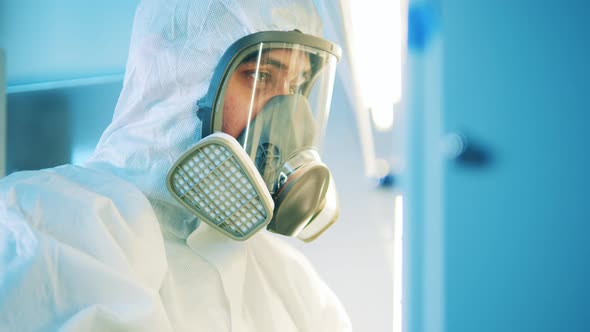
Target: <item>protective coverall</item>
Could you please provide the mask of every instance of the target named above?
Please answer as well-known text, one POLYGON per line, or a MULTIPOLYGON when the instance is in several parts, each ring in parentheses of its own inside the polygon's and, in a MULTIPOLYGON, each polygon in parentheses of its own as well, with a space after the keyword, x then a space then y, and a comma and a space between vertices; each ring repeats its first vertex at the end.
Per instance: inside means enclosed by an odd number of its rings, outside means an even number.
POLYGON ((298 29, 306 33, 319 35, 321 24, 311 1, 146 1, 141 2, 136 12, 123 89, 117 104, 112 122, 105 131, 92 157, 81 166, 67 165, 45 170, 14 173, 0 181, 0 331, 185 331, 349 331, 350 322, 341 304, 301 254, 267 231, 261 231, 245 242, 233 241, 200 222, 170 197, 165 184, 166 173, 177 158, 200 138, 200 123, 196 115, 196 101, 206 93, 215 66, 229 45, 242 36, 259 31, 298 29))

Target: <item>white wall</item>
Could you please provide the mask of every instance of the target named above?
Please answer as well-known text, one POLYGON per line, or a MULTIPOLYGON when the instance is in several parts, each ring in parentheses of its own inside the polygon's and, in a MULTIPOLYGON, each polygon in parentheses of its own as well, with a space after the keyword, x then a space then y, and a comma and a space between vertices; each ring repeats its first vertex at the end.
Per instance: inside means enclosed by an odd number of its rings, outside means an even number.
MULTIPOLYGON (((375 180, 369 179, 364 175, 364 166, 353 112, 341 85, 337 82, 328 125, 324 153, 324 160, 333 173, 340 197, 341 218, 317 240, 308 244, 295 240, 290 241, 308 256, 321 275, 339 297, 349 313, 355 331, 391 332, 393 328, 393 238, 394 192, 390 189, 379 188, 375 180)), ((392 135, 384 135, 383 139, 376 142, 382 146, 391 146, 391 142, 386 142, 392 135)))

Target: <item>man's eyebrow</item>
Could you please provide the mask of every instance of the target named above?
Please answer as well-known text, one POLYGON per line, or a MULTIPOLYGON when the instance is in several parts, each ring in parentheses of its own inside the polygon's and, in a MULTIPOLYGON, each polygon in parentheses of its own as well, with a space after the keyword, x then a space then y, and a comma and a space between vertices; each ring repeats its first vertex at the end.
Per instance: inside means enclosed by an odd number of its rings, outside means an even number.
MULTIPOLYGON (((274 59, 270 58, 268 58, 261 61, 261 65, 264 64, 264 65, 268 64, 282 70, 288 70, 289 66, 279 60, 274 59)), ((307 80, 311 75, 311 68, 307 70, 301 71, 301 73, 307 80)))
MULTIPOLYGON (((288 66, 280 61, 270 58, 264 58, 260 60, 260 65, 271 65, 279 69, 288 69, 288 66)), ((256 64, 258 59, 254 56, 254 57, 248 58, 242 63, 256 64)))
POLYGON ((288 65, 285 64, 278 60, 274 60, 276 59, 268 58, 270 59, 266 59, 263 61, 261 61, 261 64, 269 64, 278 68, 279 69, 288 69, 288 65))
MULTIPOLYGON (((260 65, 270 65, 277 68, 277 69, 284 70, 288 70, 289 66, 279 60, 268 57, 265 57, 260 60, 260 65)), ((254 55, 249 57, 243 62, 246 63, 256 63, 257 59, 257 55, 256 54, 254 55)), ((307 78, 311 77, 311 69, 307 70, 300 72, 307 78)))

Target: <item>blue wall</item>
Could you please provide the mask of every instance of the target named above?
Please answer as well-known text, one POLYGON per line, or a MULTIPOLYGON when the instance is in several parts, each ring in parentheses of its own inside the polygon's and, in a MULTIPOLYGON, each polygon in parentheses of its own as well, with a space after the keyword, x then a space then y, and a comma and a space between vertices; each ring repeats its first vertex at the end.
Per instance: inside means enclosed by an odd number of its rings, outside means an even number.
POLYGON ((84 1, 65 0, 45 1, 19 0, 19 1, 0 1, 0 47, 6 50, 7 64, 7 82, 8 86, 102 76, 123 73, 126 59, 135 7, 138 1, 123 1, 109 0, 88 2, 84 1))
POLYGON ((590 36, 589 32, 590 3, 581 0, 553 1, 518 0, 486 2, 444 1, 444 78, 445 113, 443 126, 447 130, 464 130, 490 154, 490 161, 483 166, 448 163, 445 172, 445 237, 446 329, 452 331, 590 331, 590 247, 587 242, 590 231, 590 210, 588 204, 590 153, 588 149, 590 116, 588 82, 590 78, 590 36))
POLYGON ((92 152, 101 133, 110 121, 122 84, 136 1, 115 1, 85 2, 60 0, 47 2, 46 1, 0 1, 0 46, 6 52, 7 90, 7 174, 19 170, 45 168, 67 163, 77 163, 83 160, 92 152))

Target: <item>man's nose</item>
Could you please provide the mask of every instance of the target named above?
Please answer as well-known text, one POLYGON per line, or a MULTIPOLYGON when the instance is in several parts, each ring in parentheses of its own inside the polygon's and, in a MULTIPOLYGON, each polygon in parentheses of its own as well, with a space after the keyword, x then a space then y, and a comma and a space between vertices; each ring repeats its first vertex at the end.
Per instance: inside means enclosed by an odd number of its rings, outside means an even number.
POLYGON ((279 85, 278 94, 282 95, 286 95, 294 93, 293 92, 293 88, 292 90, 290 82, 288 79, 284 79, 279 85))

